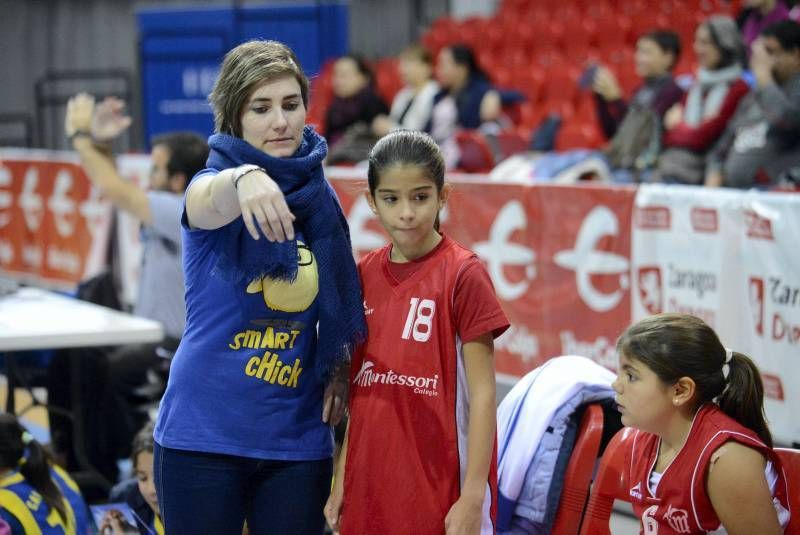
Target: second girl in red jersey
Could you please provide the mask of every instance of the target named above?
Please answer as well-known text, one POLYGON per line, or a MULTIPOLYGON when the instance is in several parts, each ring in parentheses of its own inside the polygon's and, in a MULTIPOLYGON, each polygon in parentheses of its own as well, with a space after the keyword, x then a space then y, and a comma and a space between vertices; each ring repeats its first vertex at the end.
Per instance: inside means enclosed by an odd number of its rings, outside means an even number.
POLYGON ((476 255, 438 231, 438 213, 446 202, 451 186, 444 184, 444 162, 437 144, 423 132, 397 131, 381 139, 370 154, 368 202, 391 238, 390 244, 366 256, 359 264, 368 328, 368 340, 352 361, 350 421, 333 488, 325 513, 333 528, 347 534, 390 534, 493 533, 496 504, 496 434, 493 341, 509 324, 496 298, 490 277, 476 255))

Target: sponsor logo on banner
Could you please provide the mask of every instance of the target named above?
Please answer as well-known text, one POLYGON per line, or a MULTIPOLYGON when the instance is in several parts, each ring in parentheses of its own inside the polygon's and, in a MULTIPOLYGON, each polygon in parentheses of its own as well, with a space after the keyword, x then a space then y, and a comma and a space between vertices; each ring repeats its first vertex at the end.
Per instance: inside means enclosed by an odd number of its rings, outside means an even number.
POLYGON ((784 391, 780 377, 772 374, 761 372, 761 376, 764 389, 764 395, 768 398, 784 401, 784 391))
POLYGON ((637 277, 638 283, 639 295, 642 305, 649 314, 660 314, 663 310, 663 291, 661 273, 661 269, 657 266, 644 266, 639 268, 637 277))
POLYGON ((762 278, 752 277, 749 280, 748 291, 750 307, 752 317, 755 331, 759 336, 763 336, 764 332, 764 282, 762 278))
POLYGON ((690 214, 690 218, 693 230, 696 232, 709 233, 717 233, 719 228, 718 213, 716 209, 711 208, 692 207, 690 214))
POLYGON ((634 223, 636 227, 645 230, 669 230, 671 227, 671 215, 670 208, 665 206, 649 206, 645 207, 640 207, 636 208, 634 218, 634 223))
POLYGON ((776 342, 784 342, 794 345, 800 345, 800 322, 798 318, 800 310, 800 286, 791 283, 779 277, 769 277, 768 281, 770 301, 773 306, 771 326, 771 339, 776 342))
POLYGON ((574 332, 569 330, 560 331, 561 353, 567 355, 579 355, 584 356, 609 369, 614 370, 617 368, 616 344, 603 335, 593 340, 580 340, 574 332))
POLYGON ((746 235, 750 238, 774 241, 771 220, 758 214, 754 211, 748 210, 744 212, 746 227, 746 235))
POLYGON ((701 300, 706 293, 712 293, 716 291, 717 284, 715 273, 686 269, 682 269, 669 263, 668 270, 669 275, 668 279, 670 288, 679 289, 686 289, 691 291, 696 294, 701 300))
POLYGON ((516 200, 507 203, 499 211, 491 225, 487 241, 474 243, 471 248, 485 261, 498 297, 505 301, 513 301, 525 295, 529 288, 531 282, 536 276, 535 260, 536 256, 534 249, 510 241, 511 235, 516 231, 525 230, 527 226, 527 217, 523 204, 516 200), (525 276, 523 280, 515 281, 509 280, 504 273, 505 266, 519 266, 524 267, 525 276))
POLYGON ((494 345, 495 349, 517 355, 526 363, 535 361, 540 356, 540 345, 538 337, 533 333, 523 324, 511 324, 507 331, 494 341, 494 345))
POLYGON ((557 265, 565 269, 574 271, 578 294, 586 305, 595 312, 606 312, 616 307, 629 287, 629 262, 626 257, 599 249, 599 241, 608 236, 615 237, 619 236, 620 226, 617 217, 610 209, 604 206, 597 206, 589 212, 581 225, 572 250, 561 250, 555 254, 554 260, 557 265), (591 279, 592 275, 619 275, 618 288, 611 292, 602 292, 594 286, 591 279))
POLYGON ((0 229, 10 223, 12 217, 10 210, 13 204, 13 193, 8 189, 12 184, 12 175, 10 171, 7 167, 0 167, 0 229))
POLYGON ((38 151, 30 159, 18 157, 19 152, 12 150, 11 156, 2 158, 0 169, 0 263, 5 271, 14 276, 18 275, 49 287, 72 287, 80 280, 96 273, 104 261, 111 212, 107 202, 102 201, 81 169, 71 161, 62 161, 56 152, 51 155, 44 151, 38 151))

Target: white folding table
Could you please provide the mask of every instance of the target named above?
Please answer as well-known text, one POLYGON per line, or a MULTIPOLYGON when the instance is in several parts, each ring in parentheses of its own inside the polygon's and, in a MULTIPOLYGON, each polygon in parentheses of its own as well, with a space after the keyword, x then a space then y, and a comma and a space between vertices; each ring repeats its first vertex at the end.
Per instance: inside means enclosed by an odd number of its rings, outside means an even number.
MULTIPOLYGON (((14 397, 16 358, 13 351, 120 345, 159 342, 164 336, 161 323, 37 288, 27 287, 18 289, 0 297, 0 354, 5 354, 8 368, 8 396, 5 410, 14 413, 14 397)), ((70 388, 72 399, 73 443, 76 459, 81 469, 76 478, 96 482, 107 488, 109 483, 88 461, 85 448, 82 397, 80 382, 81 367, 80 358, 71 358, 70 363, 70 388)))

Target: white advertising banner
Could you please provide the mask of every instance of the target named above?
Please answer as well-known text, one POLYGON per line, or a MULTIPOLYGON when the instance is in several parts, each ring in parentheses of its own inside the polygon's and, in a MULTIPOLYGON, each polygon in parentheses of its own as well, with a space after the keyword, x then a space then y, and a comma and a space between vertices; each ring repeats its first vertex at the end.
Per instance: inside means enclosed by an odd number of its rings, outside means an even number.
POLYGON ((679 312, 692 314, 702 318, 717 331, 724 345, 751 357, 760 368, 765 388, 765 407, 772 431, 777 441, 784 444, 800 441, 800 425, 790 410, 800 405, 800 310, 800 197, 790 194, 701 189, 692 187, 644 185, 637 190, 632 227, 632 322, 658 312, 679 312))

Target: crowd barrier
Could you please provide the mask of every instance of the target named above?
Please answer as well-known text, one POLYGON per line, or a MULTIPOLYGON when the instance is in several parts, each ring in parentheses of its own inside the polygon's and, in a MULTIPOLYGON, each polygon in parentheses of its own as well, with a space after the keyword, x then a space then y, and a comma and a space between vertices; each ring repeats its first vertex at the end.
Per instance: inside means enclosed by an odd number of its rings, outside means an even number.
MULTIPOLYGON (((441 217, 443 231, 477 253, 485 263, 512 328, 496 342, 497 373, 517 378, 554 355, 582 354, 609 368, 616 369, 615 339, 630 322, 661 311, 680 311, 700 316, 715 328, 726 346, 754 357, 764 376, 767 415, 778 443, 800 442, 800 420, 792 416, 792 407, 800 407, 800 197, 796 194, 734 191, 672 186, 615 187, 604 185, 525 185, 490 182, 483 176, 455 175, 449 177, 455 188, 441 217)), ((0 268, 4 273, 50 286, 70 287, 103 267, 111 224, 111 212, 69 153, 0 149, 0 268)), ((350 225, 354 253, 357 257, 386 243, 386 236, 364 199, 365 175, 359 168, 329 168, 327 174, 339 196, 350 225)), ((138 223, 120 216, 116 227, 126 300, 133 301, 138 263, 138 223)), ((128 154, 117 159, 123 175, 144 183, 149 169, 148 157, 128 154)))

